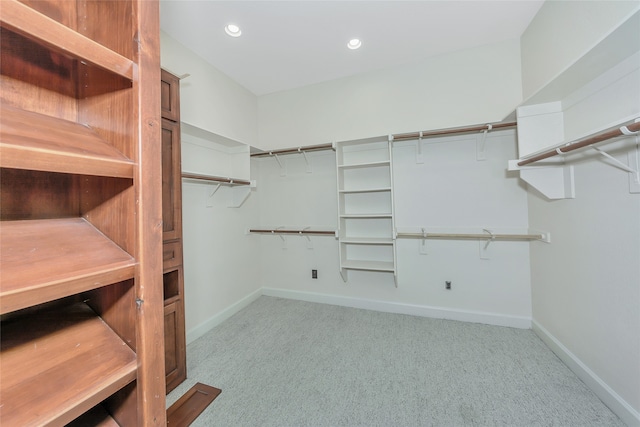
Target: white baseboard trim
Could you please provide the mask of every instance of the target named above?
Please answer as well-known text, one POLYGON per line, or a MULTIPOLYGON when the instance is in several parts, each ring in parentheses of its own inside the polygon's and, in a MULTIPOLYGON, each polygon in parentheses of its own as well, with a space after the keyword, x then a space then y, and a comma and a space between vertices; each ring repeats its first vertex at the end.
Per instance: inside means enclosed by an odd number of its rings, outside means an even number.
POLYGON ((298 300, 364 309, 400 314, 404 314, 425 317, 469 322, 526 329, 531 329, 531 319, 527 317, 511 316, 492 313, 468 311, 464 310, 455 310, 444 308, 365 299, 283 289, 262 287, 262 295, 298 300))
POLYGON ((258 289, 225 309, 212 317, 186 332, 186 341, 187 345, 204 335, 210 330, 241 310, 246 307, 259 298, 262 294, 262 290, 258 289))
POLYGON ((640 413, 631 406, 600 378, 586 365, 540 324, 532 319, 532 329, 551 350, 583 381, 605 404, 629 426, 640 427, 640 413))

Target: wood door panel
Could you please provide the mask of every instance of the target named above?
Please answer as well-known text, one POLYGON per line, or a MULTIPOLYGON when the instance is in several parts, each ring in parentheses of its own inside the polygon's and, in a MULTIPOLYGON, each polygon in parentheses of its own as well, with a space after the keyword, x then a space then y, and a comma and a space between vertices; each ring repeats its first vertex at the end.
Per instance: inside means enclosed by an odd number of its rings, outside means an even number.
POLYGON ((180 89, 179 91, 180 82, 179 78, 164 70, 161 70, 161 111, 162 117, 175 122, 180 122, 180 89))
POLYGON ((162 202, 163 224, 163 241, 180 239, 182 235, 181 194, 181 172, 180 149, 180 129, 178 124, 165 119, 163 119, 162 124, 162 202))
POLYGON ((186 347, 184 327, 184 316, 183 303, 182 299, 176 299, 172 302, 165 305, 165 316, 164 321, 165 333, 165 362, 166 384, 166 392, 168 393, 176 387, 186 379, 186 347))

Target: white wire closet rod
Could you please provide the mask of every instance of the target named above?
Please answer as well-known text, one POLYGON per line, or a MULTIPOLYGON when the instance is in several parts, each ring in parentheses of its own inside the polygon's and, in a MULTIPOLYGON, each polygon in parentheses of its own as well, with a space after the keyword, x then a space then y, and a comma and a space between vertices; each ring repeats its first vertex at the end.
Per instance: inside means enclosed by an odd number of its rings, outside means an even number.
POLYGON ((585 138, 570 142, 563 146, 558 148, 552 149, 522 160, 517 163, 518 166, 524 166, 541 160, 560 155, 585 147, 589 146, 611 139, 621 136, 637 134, 640 130, 640 118, 637 118, 632 122, 625 125, 614 128, 608 130, 585 138))
POLYGON ((462 240, 480 240, 503 241, 524 241, 543 240, 545 235, 539 234, 496 234, 488 232, 483 234, 477 233, 397 233, 397 237, 402 238, 438 239, 445 240, 445 239, 462 240))
POLYGON ((293 154, 307 152, 327 150, 334 150, 335 148, 333 144, 329 143, 327 144, 313 145, 307 146, 303 146, 296 148, 273 150, 271 150, 259 153, 252 153, 249 157, 264 157, 278 155, 289 154, 293 154))
POLYGON ((450 128, 435 130, 424 131, 408 133, 391 135, 391 140, 395 142, 401 141, 421 139, 431 137, 444 136, 458 134, 462 134, 480 132, 487 132, 492 130, 512 128, 517 126, 517 122, 513 121, 514 122, 501 122, 489 124, 477 125, 473 125, 462 127, 450 128))
POLYGON ((236 179, 228 177, 223 177, 200 174, 188 173, 181 173, 182 178, 213 182, 235 186, 238 185, 251 185, 251 182, 246 180, 236 179))
POLYGON ((314 230, 306 228, 299 230, 275 229, 249 229, 250 234, 251 233, 279 234, 307 235, 328 235, 335 236, 336 232, 335 231, 319 230, 314 230))

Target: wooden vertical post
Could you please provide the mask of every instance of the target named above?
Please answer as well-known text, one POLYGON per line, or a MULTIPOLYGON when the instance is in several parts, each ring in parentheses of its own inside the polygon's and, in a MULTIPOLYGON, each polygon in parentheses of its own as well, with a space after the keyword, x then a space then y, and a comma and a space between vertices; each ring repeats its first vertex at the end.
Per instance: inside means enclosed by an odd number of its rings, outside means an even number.
POLYGON ((159 2, 142 0, 135 3, 134 26, 138 31, 135 35, 137 44, 137 67, 134 80, 138 117, 137 154, 137 166, 134 178, 137 182, 136 188, 137 216, 136 257, 140 263, 136 278, 137 329, 136 348, 138 360, 137 392, 138 404, 138 426, 166 426, 166 414, 164 362, 164 322, 162 268, 161 135, 159 16, 159 2))

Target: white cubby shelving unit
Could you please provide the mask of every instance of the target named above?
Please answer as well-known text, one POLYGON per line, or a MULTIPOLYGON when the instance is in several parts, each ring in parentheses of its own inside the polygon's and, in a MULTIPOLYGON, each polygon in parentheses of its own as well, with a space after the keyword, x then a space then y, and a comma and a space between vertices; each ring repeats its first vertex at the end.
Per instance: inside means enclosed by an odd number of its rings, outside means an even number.
POLYGON ((395 285, 397 285, 395 230, 393 194, 392 151, 388 138, 374 138, 341 142, 336 143, 338 211, 338 233, 341 276, 346 283, 348 270, 360 270, 386 272, 393 275, 395 285))

